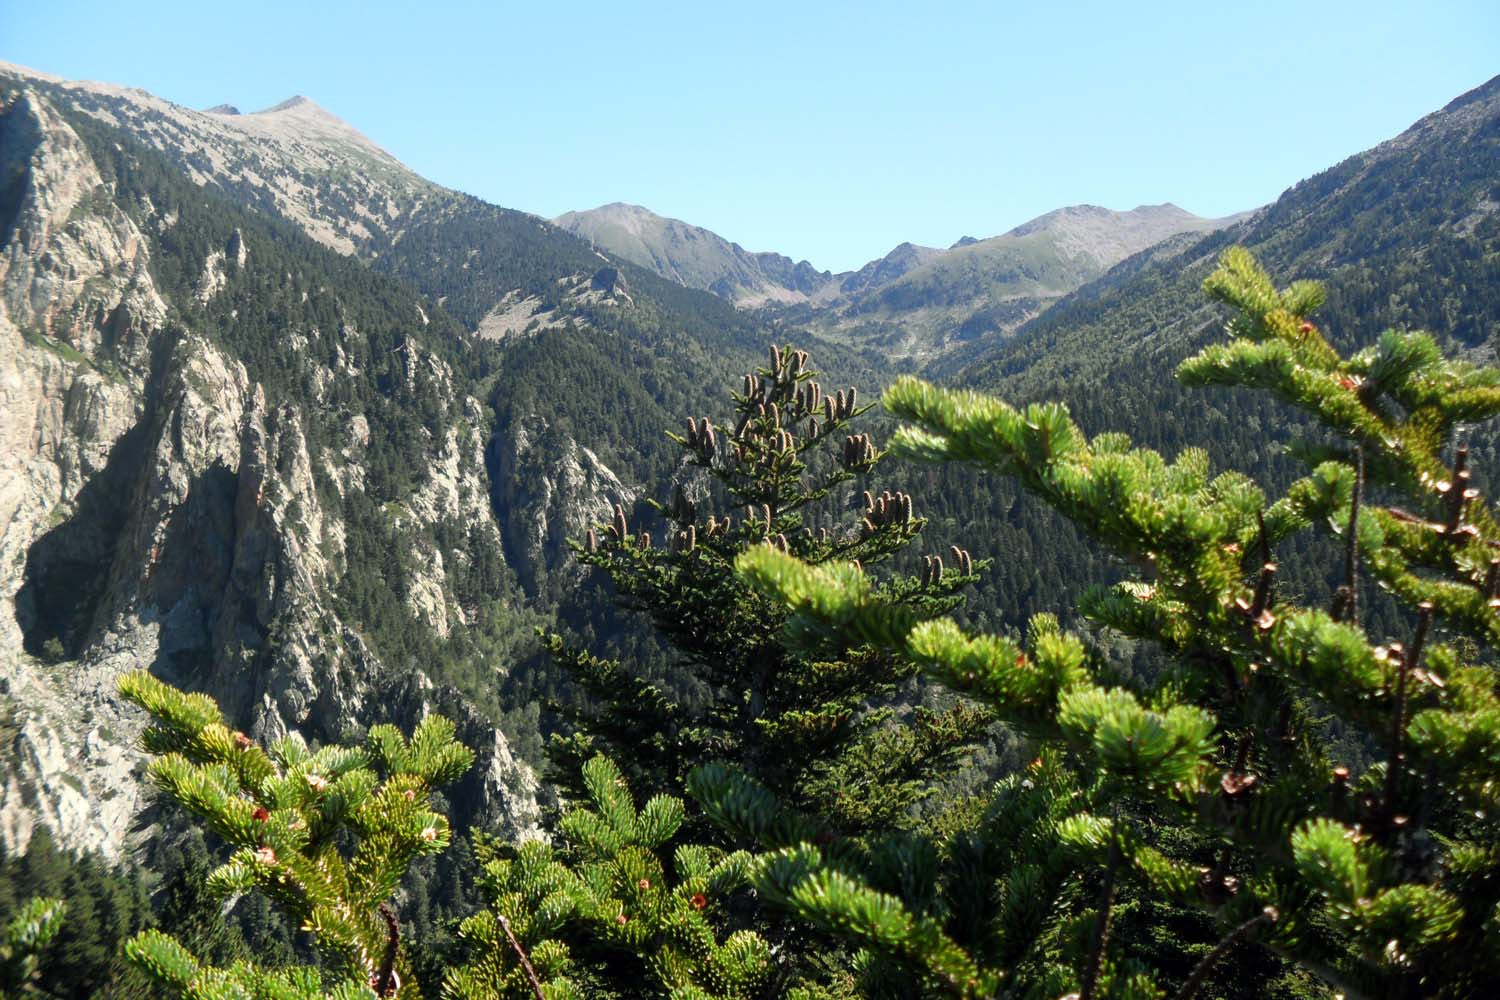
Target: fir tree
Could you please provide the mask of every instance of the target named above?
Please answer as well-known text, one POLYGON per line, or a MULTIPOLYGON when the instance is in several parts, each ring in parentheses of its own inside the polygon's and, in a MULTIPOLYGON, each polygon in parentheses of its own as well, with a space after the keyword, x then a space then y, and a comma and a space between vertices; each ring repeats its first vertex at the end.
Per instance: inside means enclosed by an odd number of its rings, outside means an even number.
POLYGON ((1257 386, 1308 412, 1332 433, 1328 445, 1301 447, 1313 468, 1274 503, 1242 474, 1210 475, 1208 455, 1190 448, 1171 462, 1115 433, 1088 439, 1059 405, 1014 406, 904 378, 886 393, 886 406, 908 421, 894 447, 914 459, 970 462, 1015 479, 1143 572, 1143 578, 1089 594, 1081 610, 1098 625, 1161 646, 1173 663, 1157 677, 1125 686, 1053 619, 1036 620, 1026 641, 965 633, 950 620, 920 621, 848 562, 811 566, 766 545, 738 558, 747 580, 791 609, 787 637, 825 657, 852 643, 877 643, 990 708, 1047 749, 1031 772, 1000 784, 982 821, 947 844, 916 838, 874 840, 855 852, 824 847, 767 818, 789 812, 762 786, 734 772, 699 771, 693 790, 714 817, 781 848, 759 859, 752 880, 765 897, 864 950, 867 995, 883 995, 1144 997, 1197 995, 1218 962, 1255 941, 1316 974, 1347 997, 1475 997, 1500 980, 1500 849, 1495 776, 1500 765, 1500 705, 1492 646, 1500 634, 1500 529, 1475 487, 1463 440, 1467 425, 1500 414, 1500 372, 1444 360, 1430 334, 1386 332, 1375 345, 1343 359, 1309 318, 1323 297, 1309 281, 1278 292, 1248 254, 1232 248, 1204 287, 1235 310, 1228 343, 1209 348, 1178 369, 1187 384, 1257 386), (1221 934, 1186 975, 1171 982, 1112 935, 1120 896, 1129 890, 1207 912, 1221 934), (1309 531, 1335 543, 1341 585, 1326 608, 1278 594, 1276 548, 1309 531), (1377 594, 1408 609, 1408 635, 1369 635, 1364 617, 1377 594), (1368 767, 1329 756, 1327 720, 1356 735, 1375 757, 1368 767), (1212 846, 1206 862, 1182 849, 1198 840, 1212 846))
POLYGON ((153 783, 232 847, 234 853, 206 879, 210 890, 223 898, 254 891, 265 895, 315 939, 322 964, 268 969, 246 960, 223 968, 206 965, 175 939, 161 931, 145 931, 126 944, 126 957, 172 995, 194 998, 421 996, 408 974, 398 917, 389 900, 412 860, 442 851, 450 837, 447 819, 429 807, 433 789, 456 779, 472 764, 473 754, 453 740, 453 725, 437 715, 424 718, 407 741, 393 726, 373 726, 365 749, 329 745, 312 752, 296 737, 279 739, 268 752, 229 725, 208 696, 183 693, 141 671, 123 677, 121 693, 150 712, 156 722, 143 736, 144 747, 156 757, 148 770, 153 783))
MULTIPOLYGON (((664 526, 655 541, 646 527, 632 527, 623 508, 575 547, 580 560, 607 575, 621 603, 646 615, 675 660, 667 682, 651 679, 627 663, 596 658, 551 635, 546 644, 585 696, 566 708, 578 726, 572 738, 553 742, 551 753, 558 781, 576 794, 582 765, 599 752, 618 762, 640 792, 680 794, 693 767, 713 761, 732 761, 798 808, 821 819, 829 833, 851 834, 908 822, 914 806, 932 792, 959 753, 981 736, 989 716, 961 700, 941 709, 911 703, 913 665, 876 648, 846 648, 834 657, 807 657, 779 640, 785 609, 748 588, 732 570, 737 555, 765 542, 810 564, 852 560, 870 569, 919 539, 924 523, 909 495, 853 486, 868 480, 884 456, 867 433, 852 433, 851 423, 868 410, 853 387, 825 393, 805 351, 775 347, 766 366, 744 376, 729 419, 720 426, 706 417, 688 419, 683 435, 672 435, 684 455, 684 474, 669 503, 652 503, 664 526), (857 511, 849 524, 836 509, 852 499, 857 511)), ((978 577, 969 553, 957 550, 927 557, 921 575, 891 574, 880 587, 882 596, 922 620, 948 612, 960 603, 959 591, 978 577)))
POLYGON ((604 757, 595 757, 582 768, 587 805, 568 810, 558 828, 565 846, 561 856, 548 844, 533 840, 513 849, 490 847, 482 881, 491 898, 491 908, 463 921, 460 934, 469 944, 473 960, 450 974, 445 985, 452 1000, 639 996, 648 982, 651 993, 681 1000, 745 1000, 765 996, 772 974, 770 947, 755 931, 741 929, 720 937, 714 923, 733 893, 746 884, 750 859, 747 853, 688 843, 667 851, 686 816, 683 799, 656 794, 637 809, 622 772, 604 757), (585 934, 584 955, 576 956, 562 938, 585 934))

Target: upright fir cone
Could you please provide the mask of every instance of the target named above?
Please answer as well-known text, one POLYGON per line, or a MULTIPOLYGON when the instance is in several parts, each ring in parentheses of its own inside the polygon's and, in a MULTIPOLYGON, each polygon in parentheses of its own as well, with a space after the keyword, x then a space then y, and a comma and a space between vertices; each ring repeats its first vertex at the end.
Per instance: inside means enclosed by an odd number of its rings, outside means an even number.
POLYGON ((612 526, 616 537, 616 541, 623 544, 627 536, 627 527, 624 509, 622 505, 616 504, 614 507, 614 518, 612 526))

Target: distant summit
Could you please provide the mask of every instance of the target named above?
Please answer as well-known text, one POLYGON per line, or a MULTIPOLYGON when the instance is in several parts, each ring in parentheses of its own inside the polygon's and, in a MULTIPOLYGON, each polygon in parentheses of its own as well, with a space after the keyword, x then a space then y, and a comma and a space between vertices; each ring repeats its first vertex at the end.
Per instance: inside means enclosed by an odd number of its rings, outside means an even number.
POLYGON ((65 81, 0 61, 0 88, 52 88, 72 106, 107 125, 125 129, 178 160, 192 182, 231 190, 243 188, 260 192, 265 206, 302 227, 312 238, 341 253, 353 254, 401 229, 401 214, 412 209, 437 187, 409 170, 361 132, 301 94, 263 110, 247 113, 227 102, 200 110, 181 106, 137 89, 107 83, 65 81), (359 210, 345 212, 343 206, 360 206, 359 210))
POLYGON ((317 108, 316 104, 308 98, 302 95, 295 95, 283 101, 258 113, 271 113, 294 110, 306 106, 317 108))
POLYGON ((641 206, 616 202, 587 211, 567 213, 553 220, 554 224, 591 242, 596 248, 645 267, 684 286, 710 291, 741 306, 804 302, 832 279, 805 261, 798 262, 777 253, 752 253, 704 228, 658 215, 641 206))

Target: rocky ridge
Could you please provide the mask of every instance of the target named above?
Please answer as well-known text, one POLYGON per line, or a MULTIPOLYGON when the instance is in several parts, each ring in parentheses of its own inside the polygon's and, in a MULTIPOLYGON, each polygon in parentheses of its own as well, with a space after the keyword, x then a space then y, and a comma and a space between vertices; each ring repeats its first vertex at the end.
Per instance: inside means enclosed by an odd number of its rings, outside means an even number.
POLYGON ((1124 213, 1084 204, 1056 210, 990 239, 962 238, 946 249, 903 243, 857 270, 836 275, 773 253, 751 253, 706 229, 659 216, 640 206, 617 203, 557 217, 554 224, 589 239, 594 245, 688 287, 711 291, 743 308, 769 308, 788 321, 803 322, 830 338, 880 348, 892 357, 924 365, 979 337, 1002 337, 1064 296, 1131 256, 1174 236, 1216 230, 1240 218, 1203 219, 1173 205, 1143 206, 1124 213))
POLYGON ((304 97, 296 97, 263 111, 244 114, 225 104, 202 112, 169 102, 139 89, 104 83, 68 81, 0 60, 0 79, 19 85, 43 84, 61 89, 76 107, 177 158, 194 183, 217 186, 294 222, 315 239, 340 253, 353 254, 399 232, 405 222, 443 191, 415 174, 360 132, 304 97))

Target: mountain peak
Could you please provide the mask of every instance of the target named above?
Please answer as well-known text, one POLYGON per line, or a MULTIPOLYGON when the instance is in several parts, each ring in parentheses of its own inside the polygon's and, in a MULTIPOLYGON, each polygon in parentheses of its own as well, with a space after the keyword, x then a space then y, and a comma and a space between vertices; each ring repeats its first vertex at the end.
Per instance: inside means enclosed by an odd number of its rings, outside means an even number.
POLYGON ((316 117, 338 121, 342 121, 334 115, 304 95, 295 95, 277 104, 254 113, 260 115, 283 114, 293 114, 303 117, 316 117))
POLYGON ((1107 222, 1115 225, 1135 223, 1147 224, 1176 223, 1190 223, 1198 221, 1198 217, 1174 204, 1168 202, 1157 205, 1144 205, 1122 212, 1091 204, 1078 204, 1053 210, 1017 226, 1004 235, 1023 236, 1083 222, 1107 222))
POLYGON ((316 107, 315 103, 303 95, 295 95, 283 101, 258 113, 272 113, 291 110, 304 106, 316 107))
POLYGON ((306 96, 296 95, 270 107, 247 114, 240 114, 230 105, 221 105, 208 111, 238 129, 272 137, 278 140, 356 148, 394 164, 396 159, 353 126, 306 96))

